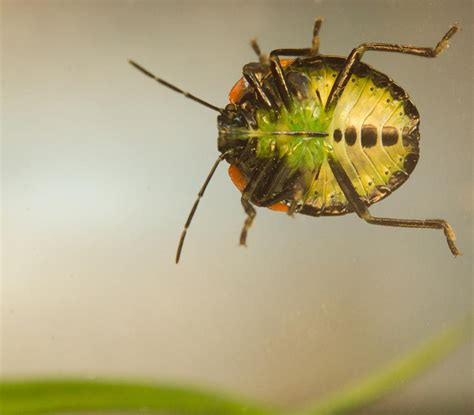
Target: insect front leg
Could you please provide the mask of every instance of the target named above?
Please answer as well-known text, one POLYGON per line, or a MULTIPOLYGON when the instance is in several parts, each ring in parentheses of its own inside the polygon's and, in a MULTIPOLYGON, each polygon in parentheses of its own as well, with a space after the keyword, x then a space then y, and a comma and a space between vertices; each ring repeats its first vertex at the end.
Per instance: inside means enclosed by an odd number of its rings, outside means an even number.
POLYGON ((240 245, 246 246, 246 240, 248 231, 252 224, 256 215, 256 211, 244 194, 241 199, 241 203, 247 216, 245 220, 244 225, 241 232, 240 239, 240 245))
POLYGON ((391 52, 407 54, 431 58, 435 57, 448 47, 448 40, 457 32, 458 27, 454 24, 438 43, 435 47, 417 47, 408 45, 404 45, 383 43, 364 43, 353 49, 347 59, 343 68, 337 77, 331 89, 326 105, 326 111, 330 110, 336 106, 338 100, 342 94, 355 68, 365 52, 368 51, 391 52))
POLYGON ((371 224, 396 227, 435 229, 443 230, 449 247, 453 255, 457 256, 461 254, 454 242, 456 238, 453 230, 449 223, 442 219, 427 219, 423 220, 413 219, 400 219, 375 217, 371 215, 365 203, 360 198, 349 177, 339 162, 330 155, 328 158, 329 165, 341 189, 354 210, 360 218, 371 224))
POLYGON ((311 56, 315 53, 312 48, 304 48, 300 49, 279 49, 273 50, 270 54, 270 65, 272 73, 275 79, 277 88, 280 96, 286 108, 290 111, 292 102, 292 96, 289 90, 288 86, 288 82, 286 76, 279 58, 281 56, 291 56, 300 57, 311 56))
POLYGON ((258 101, 268 110, 278 110, 278 106, 274 99, 265 92, 257 76, 261 74, 260 65, 257 64, 258 67, 252 64, 248 64, 243 67, 243 75, 245 79, 253 88, 256 94, 258 101))

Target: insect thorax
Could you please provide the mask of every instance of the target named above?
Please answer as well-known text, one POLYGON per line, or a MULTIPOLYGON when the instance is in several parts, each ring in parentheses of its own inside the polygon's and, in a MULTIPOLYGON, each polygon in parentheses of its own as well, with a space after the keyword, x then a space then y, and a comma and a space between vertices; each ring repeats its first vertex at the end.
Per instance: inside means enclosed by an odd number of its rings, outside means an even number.
POLYGON ((268 109, 260 103, 256 94, 248 85, 244 85, 239 101, 235 103, 235 113, 230 112, 219 117, 219 151, 234 150, 227 160, 238 168, 249 184, 250 200, 258 205, 265 205, 279 198, 288 204, 297 199, 301 213, 316 215, 348 213, 350 208, 328 165, 327 156, 330 151, 341 163, 361 198, 368 204, 375 203, 397 188, 406 180, 416 164, 418 157, 418 113, 405 92, 386 76, 364 64, 359 65, 335 108, 328 112, 324 108, 332 86, 344 62, 343 58, 318 56, 310 59, 298 59, 284 69, 292 99, 289 109, 284 106, 280 98, 273 78, 270 73, 263 79, 263 89, 273 102, 277 103, 278 109, 268 109))

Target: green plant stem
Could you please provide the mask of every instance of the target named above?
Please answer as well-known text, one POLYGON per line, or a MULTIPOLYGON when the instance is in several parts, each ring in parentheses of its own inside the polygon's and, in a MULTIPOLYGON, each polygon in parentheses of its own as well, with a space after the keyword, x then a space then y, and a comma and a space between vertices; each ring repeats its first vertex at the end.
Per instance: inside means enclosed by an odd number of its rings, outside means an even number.
MULTIPOLYGON (((141 411, 145 410, 149 413, 160 413, 186 415, 273 415, 278 412, 255 404, 229 398, 215 392, 205 392, 189 388, 119 382, 64 380, 41 380, 37 381, 0 381, 0 415, 39 415, 83 411, 99 411, 103 413, 107 411, 141 411)), ((339 391, 332 394, 298 412, 291 412, 292 415, 326 415, 347 414, 366 406, 386 395, 441 360, 473 336, 472 314, 462 322, 444 331, 418 347, 399 360, 392 363, 370 376, 360 380, 339 391)))
POLYGON ((144 385, 128 383, 100 381, 64 380, 19 381, 3 382, 0 385, 0 415, 34 415, 86 411, 141 411, 145 410, 149 413, 162 413, 186 415, 190 414, 195 415, 268 415, 276 413, 257 405, 231 399, 217 393, 204 392, 182 387, 144 385))
POLYGON ((356 381, 345 388, 315 402, 307 406, 301 411, 292 413, 292 415, 326 415, 347 414, 365 407, 403 385, 410 380, 441 360, 472 337, 473 333, 472 314, 460 323, 447 329, 416 348, 400 359, 386 366, 369 376, 356 381))

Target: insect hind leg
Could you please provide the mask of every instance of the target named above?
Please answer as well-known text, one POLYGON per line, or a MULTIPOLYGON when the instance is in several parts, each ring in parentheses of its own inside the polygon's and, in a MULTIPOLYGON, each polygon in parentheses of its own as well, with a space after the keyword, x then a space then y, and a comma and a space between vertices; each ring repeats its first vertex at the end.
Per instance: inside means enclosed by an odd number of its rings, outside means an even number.
POLYGON ((407 219, 398 219, 377 217, 373 217, 367 210, 363 218, 367 223, 385 226, 414 228, 437 229, 443 230, 449 247, 454 256, 459 256, 461 253, 456 246, 454 241, 456 239, 454 231, 447 221, 440 219, 427 219, 423 220, 407 219))
POLYGON ((449 247, 454 256, 458 256, 462 254, 455 245, 455 234, 448 222, 442 219, 426 219, 422 220, 416 219, 401 219, 374 217, 369 211, 365 203, 361 200, 352 183, 349 177, 339 162, 331 156, 327 159, 331 169, 341 189, 354 210, 360 218, 364 219, 368 223, 376 225, 399 227, 426 229, 438 229, 443 230, 449 247))
POLYGON ((458 27, 455 23, 445 34, 435 47, 418 47, 409 45, 405 45, 384 43, 363 43, 354 49, 349 55, 342 70, 338 75, 331 89, 326 105, 326 111, 330 110, 335 107, 347 84, 356 66, 360 61, 363 55, 367 51, 392 52, 431 58, 438 56, 444 49, 448 47, 448 40, 458 31, 458 27))

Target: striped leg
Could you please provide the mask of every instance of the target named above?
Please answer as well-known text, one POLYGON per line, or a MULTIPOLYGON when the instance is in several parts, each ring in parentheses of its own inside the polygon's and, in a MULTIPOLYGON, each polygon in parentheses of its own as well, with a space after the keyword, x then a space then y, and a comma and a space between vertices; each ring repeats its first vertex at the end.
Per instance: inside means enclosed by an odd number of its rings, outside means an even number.
POLYGON ((337 77, 330 92, 326 105, 326 111, 331 110, 336 104, 349 80, 354 68, 361 59, 364 53, 368 51, 393 52, 413 55, 431 58, 435 57, 448 47, 448 40, 457 32, 458 27, 454 24, 434 48, 382 43, 364 43, 353 49, 347 59, 344 67, 337 77))
POLYGON ((313 30, 312 48, 312 53, 313 55, 317 55, 319 53, 320 41, 319 33, 323 20, 322 18, 317 18, 315 22, 313 30))
POLYGON ((248 64, 243 67, 243 75, 246 80, 254 89, 258 99, 262 105, 268 110, 277 110, 278 108, 277 104, 273 100, 264 90, 261 84, 257 78, 258 70, 252 64, 248 64))
POLYGON ((262 160, 259 166, 255 170, 251 178, 246 185, 246 186, 242 193, 241 202, 245 212, 247 215, 240 237, 240 245, 246 246, 246 240, 248 231, 251 226, 256 215, 256 211, 250 202, 254 196, 261 181, 265 179, 266 176, 271 168, 273 160, 268 161, 262 160))
POLYGON ((288 83, 285 76, 279 57, 282 56, 290 56, 299 57, 312 56, 314 52, 312 48, 301 48, 299 49, 279 49, 273 50, 270 54, 270 65, 272 73, 275 79, 277 88, 280 96, 286 108, 289 110, 291 109, 292 97, 288 87, 288 83))
POLYGON ((246 220, 245 220, 243 228, 241 232, 240 239, 240 245, 246 246, 246 240, 248 231, 251 226, 256 215, 256 210, 244 196, 242 196, 241 201, 242 205, 247 216, 246 220))
MULTIPOLYGON (((256 211, 252 204, 248 200, 244 191, 241 201, 244 210, 247 215, 240 237, 240 245, 246 246, 246 240, 248 231, 252 224, 256 215, 256 211)), ((263 207, 267 207, 278 204, 280 202, 284 201, 284 200, 293 198, 295 193, 294 189, 285 189, 285 190, 271 197, 267 195, 263 196, 259 199, 254 202, 259 206, 263 207)), ((290 209, 286 212, 291 216, 294 212, 295 207, 292 211, 290 206, 290 209)))
MULTIPOLYGON (((280 96, 286 108, 290 110, 292 98, 288 88, 285 76, 279 57, 284 56, 305 57, 318 55, 320 43, 319 33, 322 23, 322 18, 317 18, 313 29, 312 48, 282 49, 273 50, 270 54, 270 67, 273 75, 276 81, 277 88, 280 96)), ((256 42, 251 44, 259 57, 262 55, 256 42)), ((260 60, 262 62, 261 57, 260 60)))
POLYGON ((453 255, 457 256, 461 254, 455 244, 455 234, 449 223, 442 219, 427 219, 423 220, 403 219, 381 218, 372 216, 364 202, 360 198, 347 174, 344 170, 340 163, 331 156, 329 156, 328 161, 331 169, 342 191, 358 216, 371 224, 396 227, 419 228, 439 229, 443 230, 449 247, 453 255))
POLYGON ((256 38, 252 38, 254 39, 251 39, 250 44, 253 50, 256 54, 258 56, 260 64, 268 66, 269 62, 269 58, 267 54, 262 53, 262 52, 256 38))

